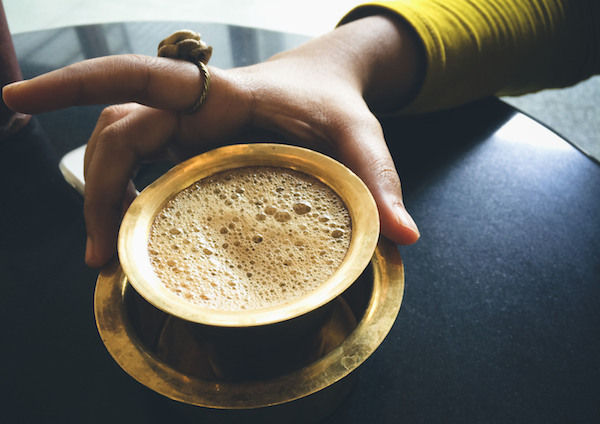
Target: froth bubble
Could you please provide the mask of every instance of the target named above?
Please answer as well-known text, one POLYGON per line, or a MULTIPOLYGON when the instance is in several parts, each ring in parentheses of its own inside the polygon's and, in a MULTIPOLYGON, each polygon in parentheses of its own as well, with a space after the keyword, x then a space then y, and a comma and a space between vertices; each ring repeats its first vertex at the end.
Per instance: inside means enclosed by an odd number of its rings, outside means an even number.
POLYGON ((284 211, 279 211, 275 213, 274 217, 276 221, 281 222, 286 222, 290 220, 291 219, 291 215, 288 212, 284 211))
POLYGON ((293 209, 295 213, 299 215, 303 215, 309 213, 311 210, 311 205, 307 202, 298 202, 293 205, 293 209))

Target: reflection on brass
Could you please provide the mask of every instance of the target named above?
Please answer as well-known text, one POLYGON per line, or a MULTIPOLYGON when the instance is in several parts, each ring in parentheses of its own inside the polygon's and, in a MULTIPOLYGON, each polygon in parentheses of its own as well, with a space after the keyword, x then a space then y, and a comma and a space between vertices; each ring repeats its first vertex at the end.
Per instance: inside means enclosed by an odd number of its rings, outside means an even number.
POLYGON ((142 384, 172 400, 178 411, 193 418, 220 423, 248 422, 275 423, 314 423, 320 421, 338 406, 349 392, 358 368, 377 348, 391 329, 400 308, 404 289, 404 275, 402 263, 396 245, 381 237, 368 267, 344 293, 332 303, 333 307, 323 325, 314 332, 313 339, 318 341, 307 351, 308 359, 303 366, 291 360, 290 371, 276 377, 241 381, 224 381, 215 376, 209 353, 193 328, 180 322, 146 302, 130 285, 117 261, 103 269, 98 279, 95 296, 95 311, 98 328, 105 346, 116 361, 125 371, 142 384), (195 345, 193 349, 184 349, 189 341, 195 345))
POLYGON ((303 334, 290 332, 258 342, 243 337, 239 338, 233 333, 228 341, 218 334, 212 338, 195 324, 168 316, 158 338, 157 357, 177 370, 189 375, 209 380, 224 380, 231 381, 267 379, 297 370, 319 359, 341 344, 357 325, 355 316, 345 300, 341 297, 334 300, 325 321, 317 327, 311 328, 303 334))

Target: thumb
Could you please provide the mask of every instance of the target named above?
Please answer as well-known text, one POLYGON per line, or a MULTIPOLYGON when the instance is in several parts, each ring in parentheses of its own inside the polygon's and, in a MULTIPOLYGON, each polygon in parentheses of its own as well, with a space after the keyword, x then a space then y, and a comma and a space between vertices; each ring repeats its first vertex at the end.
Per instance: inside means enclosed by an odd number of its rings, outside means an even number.
POLYGON ((384 138, 380 124, 376 122, 369 125, 357 125, 346 135, 346 139, 339 145, 338 158, 357 174, 367 186, 373 195, 378 208, 381 224, 381 230, 384 235, 395 243, 406 245, 416 242, 419 238, 420 234, 416 224, 404 206, 400 180, 392 158, 384 138))

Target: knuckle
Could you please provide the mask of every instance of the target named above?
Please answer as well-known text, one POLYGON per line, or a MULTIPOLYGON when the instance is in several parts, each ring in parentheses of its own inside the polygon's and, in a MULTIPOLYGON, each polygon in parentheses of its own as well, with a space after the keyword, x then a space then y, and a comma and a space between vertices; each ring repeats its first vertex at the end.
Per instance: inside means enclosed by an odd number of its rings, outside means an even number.
POLYGON ((399 175, 395 167, 391 166, 388 164, 380 164, 380 168, 378 168, 377 174, 379 180, 385 183, 395 185, 400 183, 399 175))
POLYGON ((109 125, 121 119, 127 115, 127 111, 124 105, 112 105, 103 109, 100 114, 99 121, 105 124, 109 125))

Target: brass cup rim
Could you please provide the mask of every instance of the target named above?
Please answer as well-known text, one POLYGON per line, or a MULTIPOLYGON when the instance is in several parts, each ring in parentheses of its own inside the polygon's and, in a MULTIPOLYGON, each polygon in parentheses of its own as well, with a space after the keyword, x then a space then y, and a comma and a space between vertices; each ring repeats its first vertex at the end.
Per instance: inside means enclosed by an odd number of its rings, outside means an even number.
POLYGON ((256 143, 225 146, 194 157, 177 165, 145 189, 130 206, 123 219, 118 238, 118 250, 119 260, 126 276, 135 290, 150 303, 168 314, 196 323, 221 327, 251 327, 282 322, 304 315, 330 302, 347 289, 360 275, 370 262, 379 237, 379 221, 376 204, 369 190, 359 177, 342 164, 323 154, 301 147, 269 143, 256 143), (201 179, 222 171, 247 166, 268 166, 288 168, 311 175, 328 185, 341 197, 348 209, 352 223, 352 236, 347 254, 339 268, 317 289, 306 295, 283 304, 257 310, 225 311, 203 308, 186 300, 167 289, 153 271, 147 247, 147 241, 154 218, 174 195, 201 179))

